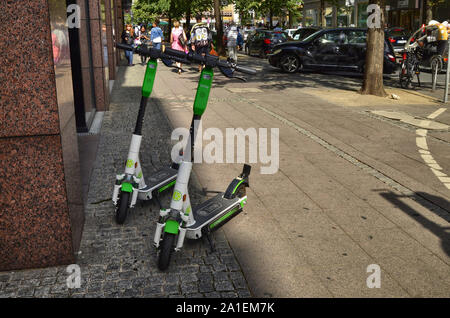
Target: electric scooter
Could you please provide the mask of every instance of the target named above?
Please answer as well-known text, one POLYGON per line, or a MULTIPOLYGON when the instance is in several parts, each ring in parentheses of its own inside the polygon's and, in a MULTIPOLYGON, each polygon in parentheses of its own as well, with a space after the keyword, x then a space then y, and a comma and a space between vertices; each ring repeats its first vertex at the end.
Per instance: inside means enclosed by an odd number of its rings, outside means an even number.
MULTIPOLYGON (((154 173, 145 181, 139 157, 140 146, 142 139, 142 127, 146 108, 149 97, 152 91, 157 69, 157 59, 163 56, 161 50, 149 49, 144 46, 132 47, 134 46, 123 44, 116 44, 117 48, 133 51, 143 56, 149 57, 143 82, 142 89, 142 95, 137 119, 134 131, 132 135, 131 141, 125 166, 125 170, 123 174, 116 175, 116 179, 113 192, 112 199, 113 203, 116 207, 115 215, 117 224, 122 224, 125 222, 129 209, 134 207, 138 199, 141 200, 150 200, 153 198, 158 199, 158 195, 165 190, 173 186, 177 176, 178 164, 174 163, 154 173)), ((166 57, 163 61, 170 67, 171 60, 166 57)))
POLYGON ((205 65, 201 73, 194 103, 193 116, 190 132, 190 140, 185 150, 181 152, 183 156, 179 168, 169 209, 161 209, 154 237, 154 244, 158 250, 158 266, 161 271, 168 268, 173 251, 178 251, 183 247, 184 239, 198 239, 204 236, 208 239, 212 250, 214 249, 210 233, 219 228, 240 213, 247 201, 246 189, 249 185, 249 178, 251 166, 244 164, 242 173, 231 182, 225 192, 220 192, 215 196, 196 207, 191 207, 188 189, 188 184, 192 168, 193 155, 198 128, 203 114, 206 109, 213 80, 213 68, 217 66, 226 77, 234 78, 234 70, 249 74, 256 74, 255 70, 238 66, 233 62, 220 60, 217 56, 207 54, 203 56, 191 52, 186 54, 182 52, 166 49, 164 53, 205 65))

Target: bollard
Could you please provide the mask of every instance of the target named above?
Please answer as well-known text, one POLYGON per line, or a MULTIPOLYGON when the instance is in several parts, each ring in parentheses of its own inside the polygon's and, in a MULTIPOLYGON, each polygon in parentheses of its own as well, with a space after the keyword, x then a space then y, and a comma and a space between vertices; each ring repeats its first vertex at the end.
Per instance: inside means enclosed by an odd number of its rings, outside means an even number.
POLYGON ((447 103, 448 101, 448 95, 449 91, 448 89, 449 85, 450 73, 450 39, 448 40, 447 53, 447 68, 445 85, 444 98, 444 103, 447 103))
POLYGON ((438 72, 438 68, 437 65, 435 68, 434 66, 434 70, 432 66, 432 91, 435 91, 436 89, 437 78, 438 72))

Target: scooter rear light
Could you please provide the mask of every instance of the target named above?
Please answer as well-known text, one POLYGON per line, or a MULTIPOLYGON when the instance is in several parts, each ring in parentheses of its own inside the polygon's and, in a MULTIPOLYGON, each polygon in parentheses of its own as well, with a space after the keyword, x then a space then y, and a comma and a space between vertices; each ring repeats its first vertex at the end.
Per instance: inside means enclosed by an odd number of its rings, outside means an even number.
POLYGON ((444 62, 448 62, 448 58, 444 58, 444 62))
POLYGON ((264 43, 267 44, 271 44, 271 43, 270 39, 264 39, 264 43))
POLYGON ((395 62, 396 62, 396 60, 394 56, 390 54, 387 55, 390 61, 395 62))
POLYGON ((404 52, 402 57, 404 61, 405 60, 407 59, 407 54, 405 53, 404 52))
POLYGON ((391 43, 395 43, 396 41, 396 40, 390 37, 389 36, 389 40, 391 43))

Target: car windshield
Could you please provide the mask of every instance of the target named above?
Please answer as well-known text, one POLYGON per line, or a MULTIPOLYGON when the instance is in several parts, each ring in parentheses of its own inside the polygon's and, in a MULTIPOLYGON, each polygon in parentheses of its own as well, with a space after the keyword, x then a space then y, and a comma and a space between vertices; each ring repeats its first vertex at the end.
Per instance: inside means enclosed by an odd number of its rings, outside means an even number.
POLYGON ((407 35, 404 29, 398 28, 394 28, 396 29, 390 29, 388 32, 389 35, 392 36, 407 36, 407 35))
POLYGON ((311 40, 317 36, 321 31, 320 29, 319 31, 317 31, 307 37, 302 40, 302 41, 306 42, 311 40))
POLYGON ((272 39, 275 39, 282 40, 287 38, 287 34, 283 32, 272 32, 274 33, 270 33, 272 34, 270 35, 272 39))

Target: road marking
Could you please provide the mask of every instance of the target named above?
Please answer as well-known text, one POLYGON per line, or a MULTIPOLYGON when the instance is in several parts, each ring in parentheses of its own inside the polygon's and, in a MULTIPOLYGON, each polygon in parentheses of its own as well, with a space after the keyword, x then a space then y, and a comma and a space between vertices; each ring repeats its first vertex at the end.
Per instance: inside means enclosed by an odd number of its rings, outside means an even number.
POLYGON ((445 111, 446 111, 446 108, 441 108, 437 110, 428 116, 427 118, 432 119, 434 119, 445 111))
MULTIPOLYGON (((434 174, 444 185, 448 189, 450 189, 450 179, 443 171, 442 167, 436 162, 428 149, 428 147, 426 139, 428 130, 424 129, 417 129, 416 132, 417 135, 416 140, 416 144, 419 149, 420 155, 424 161, 434 174)), ((428 116, 429 119, 434 119, 441 114, 447 109, 445 108, 440 108, 428 116)), ((422 126, 427 126, 429 123, 429 121, 422 121, 422 126)))

